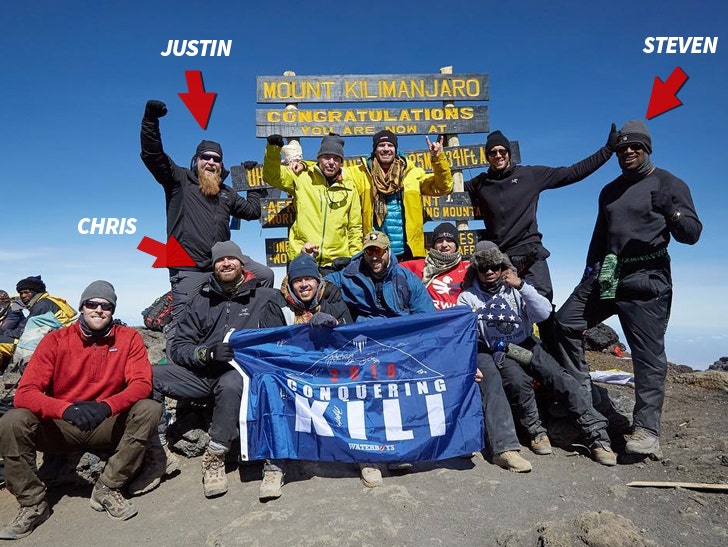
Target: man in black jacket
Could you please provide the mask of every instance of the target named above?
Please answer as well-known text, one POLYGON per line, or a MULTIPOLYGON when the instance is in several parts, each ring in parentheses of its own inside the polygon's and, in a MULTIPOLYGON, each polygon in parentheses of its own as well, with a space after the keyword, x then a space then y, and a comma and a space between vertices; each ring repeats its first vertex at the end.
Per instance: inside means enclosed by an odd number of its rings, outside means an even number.
MULTIPOLYGON (((210 441, 202 461, 204 493, 206 497, 215 497, 227 492, 227 477, 225 471, 225 456, 238 433, 239 415, 244 378, 229 364, 234 355, 232 345, 223 340, 231 330, 274 327, 286 325, 281 308, 276 304, 276 289, 258 287, 255 277, 248 271, 243 269, 243 253, 233 241, 215 243, 211 255, 215 270, 208 280, 188 302, 171 347, 171 354, 174 364, 157 365, 153 366, 153 399, 163 401, 165 396, 175 399, 201 399, 214 398, 213 413, 209 431, 210 441)), ((144 472, 130 485, 131 494, 139 494, 150 490, 159 484, 161 477, 174 467, 174 457, 166 448, 166 423, 160 422, 160 435, 151 439, 144 472)))
MULTIPOLYGON (((162 102, 150 99, 147 103, 141 126, 141 158, 158 183, 163 186, 165 193, 168 237, 173 236, 195 262, 195 266, 169 267, 169 273, 173 296, 173 319, 167 331, 167 347, 169 352, 185 303, 207 279, 212 270, 211 249, 215 243, 230 240, 231 234, 229 225, 230 217, 251 220, 259 219, 261 214, 260 199, 266 195, 264 190, 250 190, 245 200, 223 182, 229 173, 224 167, 222 148, 217 142, 204 140, 198 145, 189 169, 178 166, 163 150, 158 119, 167 114, 167 106, 162 102)), ((258 284, 265 287, 273 287, 274 274, 271 269, 243 255, 244 266, 255 275, 258 284)))
MULTIPOLYGON (((697 243, 702 230, 688 186, 669 172, 654 166, 650 157, 652 150, 651 134, 641 120, 631 120, 619 131, 616 150, 622 175, 604 187, 600 193, 598 215, 587 257, 587 266, 583 279, 556 314, 562 364, 581 382, 585 396, 592 397, 591 381, 584 355, 584 331, 617 313, 631 351, 634 371, 636 402, 633 415, 633 431, 626 436, 625 452, 635 454, 659 454, 660 419, 664 397, 664 382, 667 368, 664 344, 664 336, 671 308, 672 292, 670 261, 667 249, 671 236, 681 243, 692 244, 697 243)), ((595 400, 595 405, 598 410, 604 403, 595 400)))

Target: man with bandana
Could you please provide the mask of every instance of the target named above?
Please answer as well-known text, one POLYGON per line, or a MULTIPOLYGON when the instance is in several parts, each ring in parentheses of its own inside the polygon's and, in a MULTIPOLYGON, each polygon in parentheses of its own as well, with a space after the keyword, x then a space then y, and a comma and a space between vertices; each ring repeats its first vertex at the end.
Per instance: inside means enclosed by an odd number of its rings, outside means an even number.
MULTIPOLYGON (((173 296, 173 319, 166 331, 168 355, 185 303, 208 278, 213 269, 210 250, 216 242, 231 240, 230 217, 249 220, 259 219, 261 214, 260 199, 266 195, 266 190, 250 190, 245 200, 231 188, 223 183, 229 173, 224 167, 222 147, 217 142, 204 140, 199 143, 189 169, 177 165, 163 149, 159 124, 159 119, 167 114, 167 107, 163 102, 152 100, 147 102, 141 125, 141 159, 165 192, 168 239, 173 236, 196 264, 192 266, 177 266, 168 268, 173 296)), ((271 269, 252 260, 249 256, 243 255, 244 266, 254 274, 260 286, 273 287, 274 274, 271 269)))
POLYGON ((127 520, 137 514, 137 507, 120 492, 141 464, 148 438, 155 430, 162 413, 162 405, 148 398, 151 392, 151 368, 142 337, 133 329, 116 323, 113 318, 117 297, 113 287, 108 281, 98 280, 91 283, 81 295, 79 320, 71 325, 49 333, 42 339, 22 376, 15 396, 14 405, 0 420, 0 454, 4 458, 7 486, 21 506, 15 519, 0 531, 0 539, 21 539, 50 517, 50 508, 46 498, 46 486, 37 476, 36 461, 37 451, 53 454, 100 449, 112 452, 91 493, 90 504, 94 510, 108 513, 114 520, 127 520))
POLYGON ((664 397, 664 385, 667 367, 664 343, 664 336, 671 308, 672 286, 668 245, 672 237, 679 242, 692 245, 698 241, 702 228, 687 184, 669 172, 654 165, 651 159, 652 142, 648 127, 640 120, 630 120, 619 130, 616 151, 622 174, 603 188, 598 200, 598 215, 587 255, 586 268, 582 280, 556 314, 561 364, 580 382, 585 396, 592 398, 591 380, 584 354, 583 332, 615 314, 619 319, 631 351, 635 380, 635 402, 632 429, 626 436, 625 452, 633 454, 660 455, 660 421, 664 397))
POLYGON ((421 196, 443 196, 451 193, 454 185, 449 163, 444 153, 441 137, 433 143, 426 137, 427 146, 430 152, 433 172, 429 173, 407 161, 405 157, 398 153, 398 136, 389 130, 381 130, 373 136, 373 149, 371 155, 359 163, 353 170, 352 176, 359 193, 361 202, 363 234, 367 234, 373 230, 381 231, 389 237, 392 255, 401 260, 424 257, 426 253, 423 227, 424 209, 421 196))

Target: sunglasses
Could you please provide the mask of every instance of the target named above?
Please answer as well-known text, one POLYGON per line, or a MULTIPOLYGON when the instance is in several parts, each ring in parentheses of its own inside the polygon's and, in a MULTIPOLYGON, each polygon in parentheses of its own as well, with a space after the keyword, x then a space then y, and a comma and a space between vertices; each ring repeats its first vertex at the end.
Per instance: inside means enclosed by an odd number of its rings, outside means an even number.
POLYGON ((199 155, 199 159, 206 161, 212 161, 216 163, 221 163, 222 159, 221 157, 207 153, 204 153, 199 155))
POLYGON ((497 265, 493 266, 483 266, 485 267, 478 266, 476 270, 480 273, 486 273, 490 271, 494 272, 495 273, 499 272, 503 269, 502 265, 497 265))
POLYGON ((629 143, 631 144, 622 145, 617 147, 617 152, 619 153, 623 153, 630 149, 635 152, 636 152, 640 151, 644 149, 643 145, 639 143, 629 143))
POLYGON ((385 254, 388 250, 388 247, 383 249, 383 248, 378 247, 374 246, 370 246, 365 249, 365 253, 370 256, 381 256, 385 254))
POLYGON ((495 157, 499 156, 499 155, 504 157, 508 154, 508 150, 504 149, 494 149, 489 151, 488 150, 487 155, 490 157, 495 157))
POLYGON ((102 311, 113 311, 114 305, 110 303, 106 302, 102 302, 87 300, 84 304, 84 308, 91 310, 95 310, 99 307, 101 307, 102 311))

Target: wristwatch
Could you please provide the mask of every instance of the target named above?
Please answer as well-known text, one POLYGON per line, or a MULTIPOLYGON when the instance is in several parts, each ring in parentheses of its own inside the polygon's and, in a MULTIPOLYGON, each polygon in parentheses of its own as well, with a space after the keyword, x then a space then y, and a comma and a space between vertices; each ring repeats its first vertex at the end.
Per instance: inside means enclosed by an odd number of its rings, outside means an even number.
POLYGON ((673 222, 677 222, 681 217, 681 214, 679 210, 676 209, 671 215, 669 218, 669 221, 675 223, 673 222))
POLYGON ((205 346, 199 346, 196 350, 196 356, 199 362, 203 363, 203 364, 207 362, 207 356, 208 348, 205 346))

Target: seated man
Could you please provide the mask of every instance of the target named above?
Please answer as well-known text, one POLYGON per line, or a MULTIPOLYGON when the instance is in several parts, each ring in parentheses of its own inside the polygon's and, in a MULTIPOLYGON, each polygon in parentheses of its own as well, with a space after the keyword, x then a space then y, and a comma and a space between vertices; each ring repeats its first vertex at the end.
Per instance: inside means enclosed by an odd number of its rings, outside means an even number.
POLYGON ((279 303, 283 311, 287 325, 309 323, 315 326, 334 326, 353 322, 347 305, 343 301, 338 287, 322 278, 314 258, 307 254, 300 254, 288 264, 288 274, 284 277, 281 288, 279 303))
POLYGON ((611 449, 606 420, 585 399, 581 393, 578 382, 572 377, 541 347, 540 343, 533 335, 533 323, 544 320, 551 312, 551 303, 516 274, 506 256, 494 246, 486 250, 475 251, 457 303, 469 306, 479 314, 479 366, 497 367, 503 379, 503 386, 515 410, 518 421, 531 437, 531 449, 537 454, 550 454, 552 450, 548 436, 539 416, 533 384, 534 377, 571 412, 586 439, 595 460, 602 465, 616 466, 616 456, 611 449), (523 359, 524 347, 530 355, 523 359))
MULTIPOLYGON (((202 460, 203 488, 205 496, 209 498, 226 494, 228 483, 225 471, 225 456, 229 451, 233 440, 239 436, 238 425, 244 378, 229 363, 234 357, 233 347, 223 339, 231 330, 285 326, 285 321, 281 308, 276 304, 275 289, 259 287, 253 273, 243 269, 243 254, 239 246, 231 241, 216 243, 212 248, 213 275, 189 301, 179 325, 170 353, 174 363, 153 366, 153 398, 161 403, 165 396, 177 399, 204 399, 214 397, 214 408, 209 431, 210 441, 202 460)), ((140 476, 130 487, 132 494, 142 493, 156 487, 167 470, 174 467, 173 457, 166 447, 166 423, 162 420, 159 425, 159 435, 154 437, 150 444, 155 455, 140 476)), ((277 482, 282 482, 282 473, 277 469, 265 468, 264 474, 273 473, 277 482)))
POLYGON ((50 333, 40 342, 21 379, 15 397, 14 406, 0 420, 0 451, 5 463, 7 487, 20 503, 20 510, 16 518, 0 532, 1 539, 24 538, 51 515, 46 498, 46 487, 36 473, 36 451, 61 454, 82 449, 109 449, 113 452, 93 489, 90 504, 93 509, 107 512, 113 519, 126 520, 137 514, 137 509, 120 491, 137 469, 145 451, 147 440, 154 431, 162 413, 162 405, 148 398, 151 392, 151 368, 142 338, 135 330, 115 323, 112 317, 117 301, 113 286, 106 281, 94 281, 81 293, 81 316, 77 323, 50 333))
POLYGON ((75 310, 63 299, 49 295, 46 291, 46 286, 39 275, 29 277, 19 281, 16 286, 20 300, 28 312, 28 316, 17 323, 14 327, 5 329, 0 335, 0 360, 11 360, 21 336, 25 335, 25 339, 32 338, 32 340, 26 340, 25 346, 28 350, 26 354, 28 360, 41 337, 50 331, 70 324, 77 314, 75 310), (34 332, 26 331, 26 327, 32 327, 34 332), (42 320, 41 316, 47 317, 47 321, 42 320))
MULTIPOLYGON (((413 273, 399 265, 396 257, 391 253, 389 237, 380 231, 372 231, 364 237, 363 251, 353 256, 351 262, 343 270, 330 273, 325 279, 338 286, 352 316, 356 319, 395 317, 421 313, 434 312, 435 308, 423 284, 413 273)), ((368 487, 375 487, 383 484, 380 468, 374 464, 360 463, 362 482, 368 487)))

